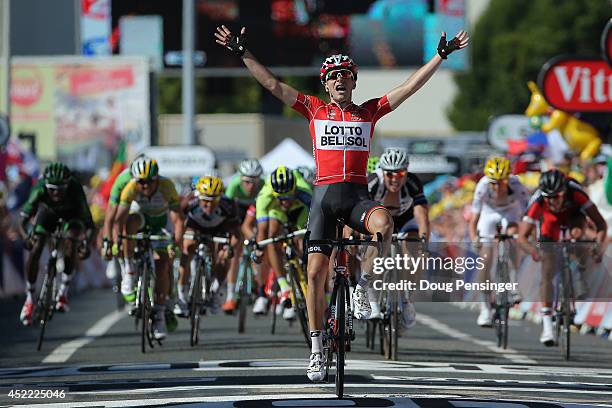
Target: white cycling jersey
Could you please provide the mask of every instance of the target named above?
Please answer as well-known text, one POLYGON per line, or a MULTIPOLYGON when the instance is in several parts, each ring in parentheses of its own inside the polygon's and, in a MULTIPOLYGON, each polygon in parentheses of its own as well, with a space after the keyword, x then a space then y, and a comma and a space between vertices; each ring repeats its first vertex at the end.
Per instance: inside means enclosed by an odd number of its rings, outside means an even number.
POLYGON ((508 180, 508 195, 498 197, 491 186, 490 178, 486 177, 482 177, 479 181, 476 187, 472 204, 472 212, 480 215, 477 226, 478 234, 486 240, 495 235, 497 225, 501 223, 504 232, 509 223, 518 223, 525 212, 527 208, 530 196, 528 191, 525 186, 521 183, 518 177, 511 175, 508 180))

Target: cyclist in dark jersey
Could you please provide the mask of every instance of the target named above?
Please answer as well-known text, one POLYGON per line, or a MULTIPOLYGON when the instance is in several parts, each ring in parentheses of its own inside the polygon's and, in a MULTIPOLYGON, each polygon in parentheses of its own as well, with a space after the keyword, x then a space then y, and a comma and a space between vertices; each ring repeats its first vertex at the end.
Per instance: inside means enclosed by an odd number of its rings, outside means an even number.
MULTIPOLYGON (((388 148, 381 156, 377 168, 369 174, 368 190, 372 199, 386 207, 393 218, 394 224, 394 233, 402 232, 414 239, 421 238, 424 242, 429 240, 429 231, 428 203, 423 191, 422 183, 414 173, 408 172, 409 159, 406 151, 398 148, 388 148)), ((402 332, 414 326, 416 322, 416 312, 413 304, 410 300, 408 292, 404 291, 402 295, 402 313, 398 330, 402 332)), ((380 292, 375 290, 371 287, 370 291, 371 319, 379 319, 383 317, 378 303, 380 292)), ((408 245, 404 242, 403 249, 404 253, 408 253, 408 245)))
POLYGON ((94 226, 91 214, 83 188, 70 171, 63 163, 51 163, 46 168, 43 176, 33 188, 27 201, 24 205, 21 212, 21 224, 23 232, 32 232, 31 238, 26 241, 32 245, 26 263, 26 291, 27 297, 20 315, 22 323, 27 326, 31 325, 34 306, 34 301, 33 297, 39 265, 39 260, 48 237, 55 229, 60 218, 65 222, 63 228, 71 239, 65 241, 65 265, 56 305, 56 310, 63 312, 68 312, 68 291, 77 254, 82 260, 89 255, 88 244, 91 240, 94 226), (84 240, 79 247, 75 243, 84 233, 84 240), (31 229, 30 222, 36 216, 35 226, 31 229))
MULTIPOLYGON (((280 81, 246 49, 246 30, 244 26, 238 35, 233 35, 227 27, 220 26, 215 34, 216 42, 239 56, 254 78, 277 98, 306 117, 309 123, 316 169, 315 187, 308 222, 311 240, 336 239, 336 220, 340 219, 357 231, 375 236, 380 232, 384 241, 384 247, 388 249, 393 229, 393 222, 388 210, 368 198, 366 169, 374 127, 379 118, 395 109, 429 80, 449 54, 468 45, 468 34, 462 30, 449 42, 443 32, 438 47, 438 53, 425 65, 404 82, 380 98, 374 98, 360 105, 352 103, 352 93, 356 86, 357 67, 351 58, 345 55, 334 55, 324 60, 320 74, 320 79, 331 99, 329 104, 316 97, 302 94, 289 85, 280 81)), ((322 332, 326 307, 325 294, 326 277, 328 273, 331 248, 317 245, 308 247, 308 284, 307 303, 312 342, 312 350, 307 375, 311 381, 323 381, 326 362, 322 350, 322 332)), ((367 291, 372 275, 372 268, 377 249, 370 247, 366 254, 364 273, 354 292, 355 314, 358 319, 368 318, 371 311, 367 291)))

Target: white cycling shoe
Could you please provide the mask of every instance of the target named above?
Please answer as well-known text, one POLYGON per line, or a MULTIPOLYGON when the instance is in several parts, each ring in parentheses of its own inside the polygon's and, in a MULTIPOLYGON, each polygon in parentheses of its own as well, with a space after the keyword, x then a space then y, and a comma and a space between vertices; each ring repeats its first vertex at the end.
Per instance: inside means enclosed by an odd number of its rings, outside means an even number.
POLYGON ((367 290, 363 289, 360 285, 357 285, 353 293, 354 310, 354 314, 355 318, 361 320, 365 319, 369 319, 372 312, 370 304, 367 290))
POLYGON ((167 329, 165 315, 165 310, 161 309, 156 309, 155 315, 153 320, 153 335, 156 340, 162 340, 166 338, 167 334, 167 329))
POLYGON ((323 353, 311 353, 309 365, 307 369, 307 375, 309 379, 313 382, 320 382, 325 380, 326 359, 323 353))
POLYGON ((292 307, 287 307, 289 308, 285 308, 283 312, 283 319, 288 320, 294 320, 296 317, 295 309, 292 307))
POLYGON ((256 315, 262 315, 266 314, 268 304, 268 300, 267 297, 261 296, 256 299, 256 300, 253 307, 253 313, 256 315))
POLYGON ((402 304, 402 311, 401 318, 399 321, 399 335, 405 334, 406 331, 416 325, 416 311, 413 303, 408 301, 402 304))
POLYGON ((378 319, 382 319, 384 316, 381 310, 380 309, 380 305, 376 302, 370 302, 371 312, 369 319, 372 320, 378 319))
POLYGON ((540 338, 541 343, 548 347, 554 346, 555 341, 555 337, 553 331, 552 322, 552 318, 549 316, 543 316, 543 329, 540 338))
POLYGON ((492 327, 492 321, 493 317, 492 310, 486 307, 482 307, 479 315, 477 319, 477 322, 478 326, 483 327, 492 327))
POLYGON ((173 313, 177 316, 182 317, 189 317, 189 309, 187 304, 184 300, 178 299, 174 307, 173 313))

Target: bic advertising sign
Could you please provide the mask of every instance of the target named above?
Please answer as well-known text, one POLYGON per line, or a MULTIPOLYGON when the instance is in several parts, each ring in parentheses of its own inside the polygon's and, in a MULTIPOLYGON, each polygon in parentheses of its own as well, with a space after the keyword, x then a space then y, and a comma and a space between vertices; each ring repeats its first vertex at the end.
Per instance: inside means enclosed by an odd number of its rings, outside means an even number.
POLYGON ((538 84, 549 104, 559 110, 574 112, 612 112, 612 68, 603 59, 566 56, 559 56, 550 60, 542 67, 538 80, 538 84))

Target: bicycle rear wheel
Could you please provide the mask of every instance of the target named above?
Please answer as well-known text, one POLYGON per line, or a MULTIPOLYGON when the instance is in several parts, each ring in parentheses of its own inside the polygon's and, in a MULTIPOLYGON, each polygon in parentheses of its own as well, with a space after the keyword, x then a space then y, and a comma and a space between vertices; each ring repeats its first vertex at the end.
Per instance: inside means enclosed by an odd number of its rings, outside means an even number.
POLYGON ((343 278, 338 278, 336 305, 336 316, 334 328, 337 334, 336 339, 337 352, 336 365, 336 375, 335 377, 336 393, 339 399, 343 398, 344 382, 345 347, 346 327, 346 321, 345 314, 346 310, 345 291, 345 282, 343 278))
POLYGON ((307 347, 310 348, 311 344, 310 334, 308 324, 308 319, 306 301, 302 288, 301 282, 298 270, 294 266, 290 264, 289 268, 289 272, 291 279, 291 288, 294 302, 293 306, 298 316, 307 347))
POLYGON ((202 262, 197 258, 194 280, 192 287, 192 292, 190 302, 190 323, 191 327, 190 336, 190 344, 192 347, 198 344, 199 338, 199 332, 200 312, 202 300, 202 262))
POLYGON ((40 329, 37 346, 37 351, 41 350, 47 323, 51 316, 51 312, 53 297, 53 288, 56 271, 55 261, 50 259, 48 264, 47 271, 43 284, 41 293, 38 302, 38 308, 40 311, 40 329))

